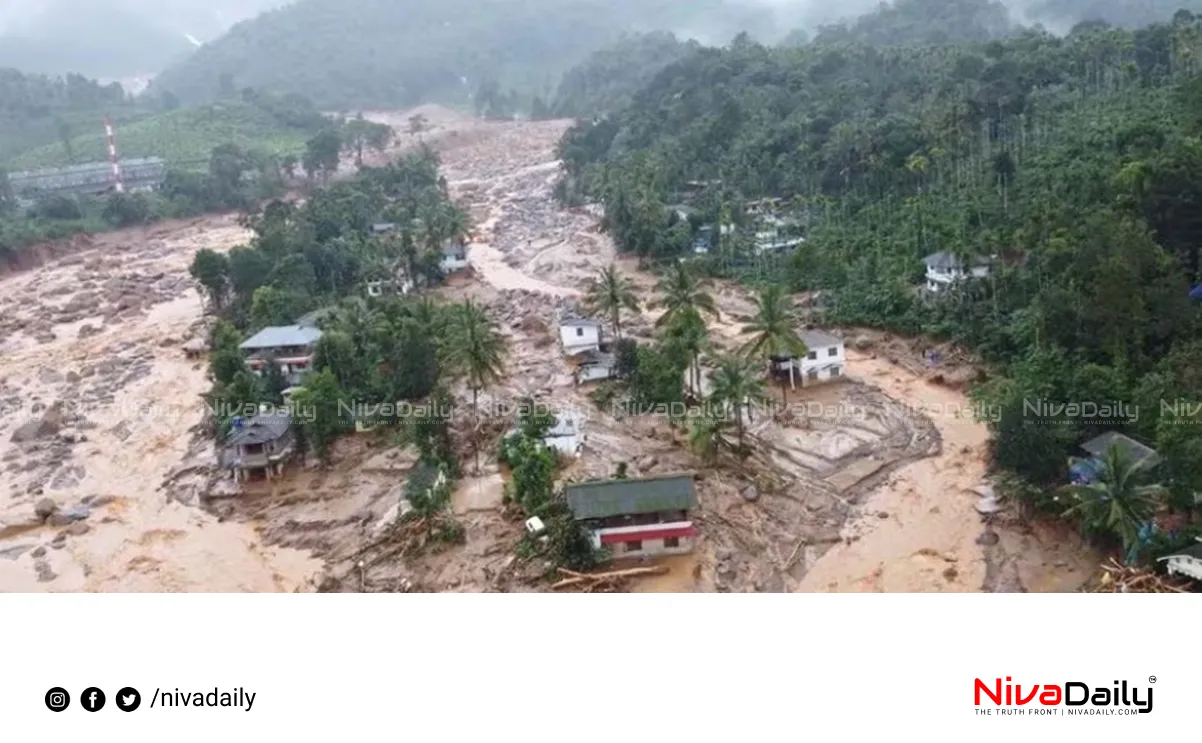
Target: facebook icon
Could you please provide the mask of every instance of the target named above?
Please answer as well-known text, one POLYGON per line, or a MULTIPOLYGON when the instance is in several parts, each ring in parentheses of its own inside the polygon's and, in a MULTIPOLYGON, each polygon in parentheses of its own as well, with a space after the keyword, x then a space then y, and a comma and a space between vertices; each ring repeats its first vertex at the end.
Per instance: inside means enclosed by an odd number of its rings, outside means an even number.
POLYGON ((89 687, 82 692, 81 699, 81 704, 87 711, 94 712, 103 708, 105 704, 106 700, 104 692, 100 689, 96 687, 89 687))

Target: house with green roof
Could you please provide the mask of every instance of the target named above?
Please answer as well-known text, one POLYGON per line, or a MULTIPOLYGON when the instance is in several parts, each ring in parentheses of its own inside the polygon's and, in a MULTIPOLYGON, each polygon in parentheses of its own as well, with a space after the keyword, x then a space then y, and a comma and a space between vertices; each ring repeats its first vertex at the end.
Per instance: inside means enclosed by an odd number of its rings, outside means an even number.
POLYGON ((565 488, 567 503, 575 519, 590 532, 595 547, 609 549, 615 558, 688 553, 694 546, 696 531, 690 515, 697 505, 693 476, 689 473, 636 479, 619 479, 568 484, 565 488))

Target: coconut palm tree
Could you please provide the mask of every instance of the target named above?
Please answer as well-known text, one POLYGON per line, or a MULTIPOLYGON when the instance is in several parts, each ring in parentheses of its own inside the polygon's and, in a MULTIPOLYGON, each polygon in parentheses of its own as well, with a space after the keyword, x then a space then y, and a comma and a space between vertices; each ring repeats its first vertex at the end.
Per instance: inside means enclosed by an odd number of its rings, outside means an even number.
POLYGON ((664 308, 665 312, 657 321, 657 326, 669 325, 680 316, 691 311, 698 314, 705 314, 716 318, 720 316, 715 301, 685 263, 677 263, 658 284, 657 288, 664 297, 658 304, 664 308))
MULTIPOLYGON (((505 341, 496 325, 480 307, 469 299, 463 303, 453 308, 449 322, 446 352, 446 359, 450 367, 463 375, 472 393, 472 403, 479 423, 478 395, 480 391, 499 381, 504 372, 505 341)), ((477 445, 475 452, 475 469, 479 473, 479 449, 477 445)))
MULTIPOLYGON (((1073 504, 1064 514, 1081 516, 1085 531, 1111 535, 1120 539, 1125 551, 1130 553, 1139 543, 1141 528, 1149 522, 1155 512, 1166 489, 1161 484, 1149 484, 1148 459, 1136 461, 1130 453, 1113 444, 1103 455, 1102 471, 1098 480, 1088 484, 1073 484, 1063 489, 1073 500, 1073 504)), ((1070 460, 1071 465, 1080 460, 1070 460)))
POLYGON ((755 375, 753 366, 747 359, 736 356, 724 356, 711 378, 712 388, 711 400, 730 406, 734 410, 739 449, 743 449, 745 429, 743 414, 745 406, 750 421, 750 408, 753 403, 763 402, 766 398, 761 380, 755 375))
POLYGON ((701 385, 700 357, 708 345, 708 329, 703 319, 695 309, 686 309, 677 314, 672 321, 663 331, 663 341, 670 348, 688 358, 689 386, 695 395, 700 395, 701 385))
POLYGON ((728 451, 733 448, 728 437, 731 422, 728 417, 717 415, 709 415, 695 420, 689 431, 689 446, 695 454, 701 458, 706 464, 713 464, 723 451, 728 451))
POLYGON ((589 311, 609 316, 614 327, 616 336, 620 341, 622 337, 621 322, 621 311, 625 309, 634 312, 639 311, 639 303, 630 280, 619 273, 615 265, 611 264, 600 272, 596 278, 591 281, 584 299, 584 304, 589 311))
MULTIPOLYGON (((741 348, 740 354, 749 359, 760 359, 766 356, 773 358, 785 357, 794 358, 804 357, 808 350, 796 332, 798 320, 794 313, 788 296, 779 285, 774 284, 766 287, 756 299, 757 311, 750 324, 743 328, 743 333, 752 333, 753 337, 741 348)), ((785 381, 782 377, 782 392, 786 405, 788 390, 785 381)))

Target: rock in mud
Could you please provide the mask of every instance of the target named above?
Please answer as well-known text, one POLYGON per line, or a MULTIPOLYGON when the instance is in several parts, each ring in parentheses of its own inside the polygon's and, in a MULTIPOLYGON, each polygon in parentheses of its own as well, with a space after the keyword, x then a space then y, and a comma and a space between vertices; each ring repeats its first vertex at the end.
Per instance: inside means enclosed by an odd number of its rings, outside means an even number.
POLYGON ((57 504, 51 498, 42 498, 36 503, 34 511, 36 516, 41 520, 45 521, 57 512, 58 508, 57 504))
POLYGON ((48 519, 48 523, 52 526, 67 526, 86 519, 92 514, 90 510, 87 506, 81 505, 55 512, 48 519))
POLYGON ((53 436, 60 430, 60 426, 57 422, 44 418, 28 422, 16 428, 10 437, 10 441, 19 443, 28 442, 53 436))
POLYGON ((84 324, 79 329, 76 336, 81 339, 96 335, 101 332, 100 329, 90 324, 84 324))
POLYGON ((993 546, 999 543, 1000 537, 996 532, 991 530, 983 532, 977 539, 976 543, 983 546, 993 546))
POLYGON ((760 496, 760 492, 756 486, 752 485, 742 491, 741 496, 745 501, 754 502, 758 500, 760 496))
POLYGON ((68 384, 75 384, 81 381, 82 378, 80 374, 73 370, 68 372, 65 378, 68 384))
POLYGON ((48 562, 43 559, 39 559, 35 564, 36 575, 38 582, 49 582, 55 580, 58 576, 51 568, 48 562))
POLYGON ((101 508, 111 504, 117 500, 116 496, 110 495, 98 495, 94 496, 86 496, 81 499, 81 504, 93 509, 101 508))
POLYGON ((872 341, 867 335, 861 335, 856 337, 853 344, 856 349, 861 351, 869 349, 874 345, 872 341))
POLYGON ((81 536, 89 532, 90 528, 89 524, 83 521, 80 521, 73 523, 64 530, 65 533, 72 536, 81 536))
POLYGON ((35 545, 31 544, 22 544, 0 549, 0 559, 16 560, 30 550, 34 549, 35 545))

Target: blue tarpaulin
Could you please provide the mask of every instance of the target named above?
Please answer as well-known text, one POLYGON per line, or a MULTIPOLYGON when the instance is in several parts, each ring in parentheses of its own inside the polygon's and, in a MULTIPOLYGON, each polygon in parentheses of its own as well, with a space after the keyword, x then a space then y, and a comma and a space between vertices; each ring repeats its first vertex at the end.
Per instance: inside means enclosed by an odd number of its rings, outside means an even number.
POLYGON ((1202 284, 1198 284, 1193 287, 1189 295, 1189 297, 1192 301, 1202 303, 1202 284))
POLYGON ((1089 484, 1099 480, 1103 470, 1103 466, 1100 461, 1093 459, 1076 461, 1070 468, 1070 481, 1074 484, 1089 484))

